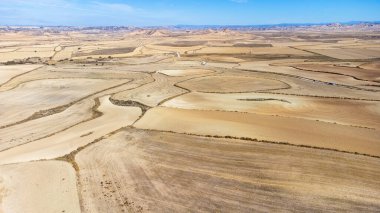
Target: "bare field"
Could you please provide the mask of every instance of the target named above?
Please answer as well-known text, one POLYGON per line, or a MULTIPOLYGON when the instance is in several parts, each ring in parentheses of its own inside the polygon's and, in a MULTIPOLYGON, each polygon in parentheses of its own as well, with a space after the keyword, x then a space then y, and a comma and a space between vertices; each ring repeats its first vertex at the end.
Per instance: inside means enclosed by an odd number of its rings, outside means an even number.
POLYGON ((134 125, 136 128, 168 131, 201 135, 214 135, 226 137, 229 136, 276 142, 310 146, 323 148, 336 149, 342 151, 357 152, 376 156, 380 155, 380 131, 378 130, 339 125, 332 123, 327 123, 297 118, 243 113, 178 109, 159 107, 148 111, 143 118, 134 125), (200 123, 205 125, 198 125, 200 123))
POLYGON ((95 28, 78 30, 68 29, 52 33, 39 29, 26 29, 15 32, 0 30, 0 213, 113 212, 378 212, 380 208, 380 63, 378 32, 371 32, 372 38, 360 32, 323 33, 309 29, 302 31, 205 30, 129 29, 108 30, 95 28))
POLYGON ((149 212, 178 212, 199 211, 212 212, 216 211, 237 212, 268 211, 318 211, 322 209, 326 211, 375 211, 380 207, 376 198, 380 195, 379 180, 377 176, 380 166, 380 160, 347 154, 318 150, 228 139, 218 139, 152 131, 128 129, 87 148, 76 157, 80 170, 84 212, 105 212, 112 208, 116 211, 149 212), (103 162, 98 164, 93 162, 103 162))
POLYGON ((0 66, 0 85, 4 84, 5 83, 15 77, 26 73, 38 68, 42 66, 40 65, 21 65, 19 66, 10 66, 12 67, 6 66, 0 66))
POLYGON ((0 166, 0 180, 1 212, 71 212, 73 213, 80 212, 80 207, 77 190, 75 173, 69 163, 58 161, 48 161, 44 162, 30 162, 26 163, 0 166))
POLYGON ((141 113, 141 109, 137 107, 123 107, 112 104, 109 100, 109 96, 101 97, 99 109, 97 109, 102 115, 98 118, 80 124, 68 129, 55 134, 50 137, 37 140, 31 143, 27 143, 2 152, 0 159, 0 164, 6 164, 44 159, 53 159, 70 153, 80 147, 84 146, 101 137, 122 127, 130 125, 136 120, 137 120, 141 113))
POLYGON ((380 51, 378 50, 367 49, 353 48, 352 49, 348 48, 346 49, 316 49, 310 50, 313 52, 330 57, 340 59, 363 59, 380 58, 380 51))
POLYGON ((267 115, 300 118, 311 120, 327 122, 360 127, 377 128, 380 124, 380 103, 371 101, 336 100, 316 97, 311 97, 293 96, 278 94, 246 93, 238 93, 226 94, 193 92, 178 97, 164 103, 163 106, 175 108, 220 111, 234 111, 250 113, 257 113, 267 115), (351 116, 355 113, 355 117, 351 116))
POLYGON ((215 93, 239 93, 256 91, 263 90, 274 90, 282 88, 286 88, 286 84, 279 81, 274 80, 270 79, 241 76, 217 75, 219 76, 213 76, 195 79, 191 80, 178 84, 180 86, 188 89, 192 91, 204 92, 215 93))
POLYGON ((213 72, 212 70, 198 69, 191 69, 187 70, 161 70, 157 72, 170 76, 175 77, 177 77, 191 75, 196 75, 212 73, 213 72))
POLYGON ((294 65, 294 67, 305 70, 308 70, 316 72, 328 73, 349 76, 355 79, 366 81, 379 82, 380 84, 379 73, 380 71, 375 69, 368 69, 357 67, 336 66, 327 64, 319 65, 321 64, 309 64, 301 65, 303 64, 299 65, 294 65))

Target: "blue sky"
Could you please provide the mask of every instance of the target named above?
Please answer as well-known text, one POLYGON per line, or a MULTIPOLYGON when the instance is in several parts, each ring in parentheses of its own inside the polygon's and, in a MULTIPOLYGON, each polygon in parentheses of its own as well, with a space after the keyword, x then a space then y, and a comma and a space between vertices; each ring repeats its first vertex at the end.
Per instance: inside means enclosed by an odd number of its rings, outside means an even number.
POLYGON ((137 26, 172 25, 180 24, 201 25, 245 25, 264 24, 297 23, 341 22, 352 21, 380 21, 380 0, 0 0, 0 25, 60 25, 83 26, 108 26, 112 25, 137 26))

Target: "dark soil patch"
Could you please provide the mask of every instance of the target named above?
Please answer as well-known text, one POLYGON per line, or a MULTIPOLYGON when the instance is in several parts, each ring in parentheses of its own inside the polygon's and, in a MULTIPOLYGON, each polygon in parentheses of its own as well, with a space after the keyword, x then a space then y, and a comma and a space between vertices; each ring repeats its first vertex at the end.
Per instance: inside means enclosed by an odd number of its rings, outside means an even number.
POLYGON ((135 47, 126 47, 124 48, 103 49, 97 50, 87 53, 76 53, 75 56, 82 56, 99 55, 106 55, 121 54, 133 52, 135 49, 135 47))
POLYGON ((208 42, 206 41, 176 41, 178 42, 168 43, 161 43, 156 45, 159 45, 163 46, 180 47, 188 47, 195 46, 204 45, 208 42))

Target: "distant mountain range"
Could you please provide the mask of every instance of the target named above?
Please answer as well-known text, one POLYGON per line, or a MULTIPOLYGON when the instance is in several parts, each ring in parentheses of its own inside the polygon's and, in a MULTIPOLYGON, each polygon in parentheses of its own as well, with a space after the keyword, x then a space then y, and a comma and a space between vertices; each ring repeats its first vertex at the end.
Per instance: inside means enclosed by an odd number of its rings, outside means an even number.
POLYGON ((344 26, 361 25, 380 25, 380 21, 352 21, 348 22, 342 22, 314 23, 287 23, 275 24, 253 25, 179 25, 173 26, 173 28, 182 29, 245 29, 243 28, 252 29, 269 29, 274 28, 295 27, 302 27, 323 26, 333 26, 340 25, 344 26))
POLYGON ((83 27, 75 26, 0 26, 0 29, 18 30, 29 29, 49 29, 72 30, 89 30, 93 29, 104 30, 122 30, 145 29, 160 29, 183 30, 222 30, 226 29, 235 30, 266 30, 275 29, 279 30, 283 29, 302 28, 320 28, 318 27, 327 28, 337 28, 341 27, 352 28, 356 26, 375 28, 380 30, 380 21, 349 21, 351 22, 321 23, 289 23, 275 24, 253 25, 184 25, 162 26, 147 26, 143 27, 125 26, 81 26, 83 27))

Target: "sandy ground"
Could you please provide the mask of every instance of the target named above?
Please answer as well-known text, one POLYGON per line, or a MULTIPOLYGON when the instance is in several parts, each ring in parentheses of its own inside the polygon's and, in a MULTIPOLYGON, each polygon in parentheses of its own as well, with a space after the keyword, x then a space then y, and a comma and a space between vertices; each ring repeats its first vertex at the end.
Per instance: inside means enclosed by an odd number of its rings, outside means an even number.
POLYGON ((110 209, 122 212, 236 212, 309 211, 375 211, 380 207, 377 199, 380 195, 380 184, 378 176, 380 161, 376 159, 328 151, 261 143, 254 143, 237 140, 217 139, 151 131, 128 129, 90 147, 77 155, 77 160, 80 170, 84 212, 106 212, 110 209))
POLYGON ((178 77, 182 76, 193 75, 206 74, 214 72, 215 71, 210 70, 200 69, 191 69, 187 70, 161 70, 157 72, 170 76, 178 77))
POLYGON ((0 126, 5 126, 26 119, 35 113, 41 110, 46 110, 61 106, 81 99, 82 98, 109 87, 109 85, 116 85, 124 82, 120 80, 111 81, 96 79, 52 79, 47 81, 43 80, 34 81, 20 85, 16 88, 10 91, 4 92, 0 92, 0 98, 2 101, 0 105, 0 116, 3 118, 0 122, 0 126))
POLYGON ((179 133, 187 133, 203 135, 218 135, 223 136, 246 137, 254 139, 271 141, 276 142, 286 142, 292 144, 314 146, 324 148, 336 149, 344 151, 355 152, 366 154, 380 156, 380 130, 375 130, 348 126, 344 126, 321 122, 294 118, 253 114, 230 112, 224 112, 200 110, 189 110, 159 107, 148 111, 143 118, 134 125, 136 128, 178 132, 179 133))
POLYGON ((183 89, 174 86, 175 83, 182 80, 182 78, 169 78, 165 75, 160 73, 155 73, 151 76, 153 77, 152 83, 144 85, 135 89, 122 92, 118 93, 112 97, 115 99, 125 101, 129 100, 138 102, 147 106, 152 107, 157 106, 161 102, 169 98, 182 94, 183 94, 187 91, 183 89))
POLYGON ((25 213, 23 212, 37 213, 44 212, 49 213, 64 212, 68 212, 72 213, 81 212, 77 190, 75 172, 71 165, 68 163, 60 161, 44 161, 40 162, 34 162, 18 164, 4 165, 0 166, 0 212, 25 213))
POLYGON ((262 114, 267 115, 277 115, 285 117, 289 117, 302 118, 312 120, 316 120, 347 125, 357 126, 380 129, 380 107, 379 102, 367 101, 339 100, 335 100, 323 98, 293 96, 273 94, 247 93, 236 93, 228 94, 206 93, 193 92, 175 98, 166 102, 161 105, 167 107, 189 109, 208 110, 233 111, 262 114), (355 114, 354 118, 351 114, 355 114))
POLYGON ((247 92, 257 91, 262 90, 271 90, 275 89, 286 88, 286 84, 276 80, 260 78, 241 76, 233 76, 224 75, 220 76, 213 76, 195 79, 178 84, 180 86, 188 89, 194 91, 204 92, 219 93, 247 92))
POLYGON ((196 51, 196 53, 203 54, 214 54, 212 53, 221 54, 227 54, 225 53, 234 54, 250 54, 254 55, 265 54, 281 54, 300 55, 304 55, 309 56, 312 54, 307 52, 300 50, 293 49, 288 47, 259 47, 255 48, 241 47, 206 47, 196 51))
POLYGON ((302 69, 314 71, 325 72, 324 74, 329 73, 333 73, 340 74, 348 76, 352 76, 352 78, 361 79, 375 83, 380 80, 379 74, 380 70, 372 69, 366 69, 354 67, 336 66, 334 66, 327 64, 322 65, 318 64, 308 64, 304 65, 300 64, 302 65, 296 65, 295 67, 302 69))
POLYGON ((100 99, 100 105, 98 109, 103 115, 99 118, 82 123, 67 130, 57 133, 50 137, 15 147, 6 151, 0 152, 0 164, 5 164, 44 159, 53 159, 70 153, 80 147, 84 146, 105 135, 121 128, 132 124, 141 114, 141 109, 137 107, 124 107, 113 105, 109 100, 109 95, 100 99))
MULTIPOLYGON (((361 81, 363 80, 357 80, 351 77, 312 72, 299 70, 292 67, 282 66, 277 65, 273 66, 269 65, 273 62, 275 65, 281 61, 275 60, 277 61, 260 61, 239 63, 241 65, 235 68, 243 70, 247 73, 253 72, 256 75, 260 74, 269 77, 274 77, 278 80, 285 82, 290 85, 290 88, 274 91, 276 93, 309 96, 332 97, 355 99, 380 100, 377 89, 368 91, 355 85, 371 84, 371 82, 361 81)), ((288 60, 282 62, 290 62, 288 60)))
POLYGON ((10 80, 10 79, 27 72, 31 71, 40 67, 42 66, 40 65, 16 65, 12 66, 0 66, 0 85, 10 80))
POLYGON ((339 59, 362 59, 379 58, 380 56, 380 51, 378 50, 364 49, 366 50, 354 48, 356 49, 350 49, 346 48, 344 49, 313 49, 312 51, 316 53, 339 59))
POLYGON ((62 112, 38 119, 28 121, 21 124, 6 128, 0 130, 0 150, 4 150, 42 138, 52 135, 63 130, 71 127, 81 122, 86 121, 93 118, 95 114, 92 109, 95 105, 95 101, 90 99, 86 99, 75 104, 62 112), (48 123, 51 125, 46 125, 48 123), (19 134, 14 134, 16 132, 19 134))
POLYGON ((31 57, 37 57, 46 58, 51 57, 54 55, 54 51, 52 50, 48 50, 50 51, 36 51, 38 52, 30 51, 22 51, 6 52, 0 53, 0 62, 6 62, 14 60, 20 60, 31 57))
POLYGON ((40 29, 16 30, 0 28, 0 213, 29 212, 281 212, 377 212, 380 207, 379 159, 380 155, 380 90, 379 33, 358 31, 322 32, 307 28, 295 31, 266 30, 262 31, 212 30, 124 29, 111 30, 93 29, 54 31, 40 29))
POLYGON ((271 61, 249 62, 241 63, 238 69, 244 69, 279 73, 306 79, 309 79, 309 81, 316 80, 322 82, 332 83, 339 84, 355 86, 366 84, 368 84, 368 80, 376 80, 375 78, 379 73, 375 71, 359 70, 357 68, 333 66, 329 64, 318 64, 320 63, 312 64, 309 63, 304 65, 301 63, 298 64, 293 61, 293 63, 285 63, 290 61, 288 60, 280 60, 276 61, 271 61))

